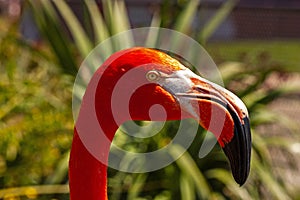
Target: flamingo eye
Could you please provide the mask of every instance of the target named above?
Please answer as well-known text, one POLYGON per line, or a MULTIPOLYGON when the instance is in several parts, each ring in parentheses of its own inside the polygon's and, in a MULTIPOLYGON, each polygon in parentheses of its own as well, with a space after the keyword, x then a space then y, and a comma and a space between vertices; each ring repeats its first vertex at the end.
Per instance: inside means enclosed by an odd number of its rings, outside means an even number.
POLYGON ((146 75, 147 80, 151 81, 155 81, 159 79, 160 75, 160 73, 156 71, 149 71, 146 75))

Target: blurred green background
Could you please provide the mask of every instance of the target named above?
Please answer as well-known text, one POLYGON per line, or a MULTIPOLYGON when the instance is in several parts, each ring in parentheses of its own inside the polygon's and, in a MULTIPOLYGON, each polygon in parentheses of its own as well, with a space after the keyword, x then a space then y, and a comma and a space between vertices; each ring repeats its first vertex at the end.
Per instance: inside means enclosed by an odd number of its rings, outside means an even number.
MULTIPOLYGON (((11 200, 27 199, 58 200, 68 199, 68 160, 73 131, 72 102, 72 90, 74 79, 81 62, 98 43, 115 34, 135 27, 152 26, 169 28, 185 33, 202 44, 217 64, 222 75, 225 85, 243 99, 249 109, 253 136, 253 154, 250 176, 244 187, 239 187, 232 178, 228 163, 218 145, 203 159, 198 159, 198 151, 206 131, 200 129, 192 145, 182 157, 166 168, 145 174, 130 174, 109 169, 109 199, 165 200, 174 199, 194 200, 202 199, 300 199, 300 136, 299 132, 300 126, 300 26, 300 5, 295 1, 280 2, 276 1, 217 1, 177 0, 137 1, 132 0, 106 1, 84 0, 80 1, 46 0, 1 0, 0 5, 0 158, 0 199, 11 200)), ((169 122, 159 134, 145 140, 129 137, 119 132, 113 141, 129 151, 140 152, 154 150, 164 145, 173 138, 179 122, 169 122)), ((173 155, 183 147, 174 145, 173 155)), ((130 159, 123 162, 130 165, 130 159)))

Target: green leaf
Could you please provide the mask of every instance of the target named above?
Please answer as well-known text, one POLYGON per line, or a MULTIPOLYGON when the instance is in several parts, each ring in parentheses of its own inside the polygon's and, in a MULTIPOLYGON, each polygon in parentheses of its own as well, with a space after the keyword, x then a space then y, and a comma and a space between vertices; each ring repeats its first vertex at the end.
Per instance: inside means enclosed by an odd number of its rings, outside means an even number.
POLYGON ((44 0, 46 1, 40 1, 28 0, 30 4, 30 8, 33 12, 35 20, 39 29, 42 33, 47 39, 60 64, 62 71, 68 74, 75 75, 78 67, 75 61, 73 53, 70 47, 71 42, 67 36, 61 30, 61 29, 58 17, 50 1, 44 0))
POLYGON ((12 188, 4 189, 0 190, 0 198, 3 199, 1 198, 8 199, 6 198, 13 199, 14 199, 20 196, 26 196, 27 198, 34 199, 39 195, 44 194, 62 194, 69 193, 69 186, 67 185, 37 185, 33 186, 29 186, 12 188))
POLYGON ((159 26, 161 23, 161 17, 160 17, 158 12, 154 14, 152 19, 151 26, 152 27, 148 34, 145 44, 146 47, 156 47, 158 41, 159 35, 159 26))
POLYGON ((138 174, 133 183, 129 189, 128 192, 127 199, 137 199, 139 195, 142 191, 144 187, 147 177, 147 173, 142 173, 138 174))
POLYGON ((208 39, 215 31, 220 25, 228 16, 231 12, 232 10, 235 6, 237 2, 236 0, 227 0, 217 12, 205 25, 203 29, 200 33, 198 37, 198 41, 199 40, 201 44, 205 44, 205 43, 208 39))
POLYGON ((103 18, 98 8, 98 6, 95 0, 84 0, 87 7, 90 15, 90 19, 93 25, 94 30, 94 34, 96 38, 96 43, 99 43, 103 41, 108 38, 109 38, 109 31, 103 18))
MULTIPOLYGON (((269 189, 271 195, 277 199, 284 200, 289 200, 291 199, 288 195, 285 190, 272 175, 273 174, 269 172, 269 167, 265 167, 259 162, 253 162, 252 165, 253 169, 252 170, 256 172, 260 178, 260 179, 265 187, 269 189)), ((257 155, 253 154, 254 159, 256 159, 255 156, 257 155)))
POLYGON ((190 200, 195 200, 196 198, 194 190, 194 184, 192 179, 184 173, 182 173, 180 177, 180 187, 181 195, 181 199, 190 200))
MULTIPOLYGON (((185 152, 176 162, 178 166, 181 170, 184 173, 192 179, 195 185, 195 187, 199 197, 202 199, 209 199, 211 192, 211 190, 206 178, 205 177, 197 166, 196 164, 188 152, 185 152)), ((184 151, 183 147, 182 147, 178 145, 172 145, 169 152, 172 157, 176 158, 184 151)))
POLYGON ((190 30, 196 14, 198 10, 198 5, 199 7, 200 0, 190 0, 189 2, 184 9, 180 13, 177 20, 176 21, 174 26, 174 30, 184 33, 187 33, 192 30, 190 30))
POLYGON ((82 57, 86 57, 90 52, 92 48, 92 46, 91 42, 77 18, 72 11, 65 1, 59 0, 53 0, 53 1, 60 13, 64 19, 64 20, 68 26, 78 48, 78 49, 81 53, 82 57))
POLYGON ((47 184, 57 184, 62 183, 68 173, 69 160, 70 152, 71 151, 69 151, 65 153, 60 160, 57 165, 57 167, 53 174, 47 178, 48 179, 44 182, 47 184))
POLYGON ((241 187, 239 187, 239 185, 235 183, 233 178, 231 174, 227 171, 223 169, 210 169, 212 170, 208 170, 206 173, 209 178, 212 178, 217 179, 223 183, 224 183, 225 187, 232 193, 228 195, 233 199, 238 198, 245 200, 251 200, 252 198, 251 196, 245 188, 241 187))

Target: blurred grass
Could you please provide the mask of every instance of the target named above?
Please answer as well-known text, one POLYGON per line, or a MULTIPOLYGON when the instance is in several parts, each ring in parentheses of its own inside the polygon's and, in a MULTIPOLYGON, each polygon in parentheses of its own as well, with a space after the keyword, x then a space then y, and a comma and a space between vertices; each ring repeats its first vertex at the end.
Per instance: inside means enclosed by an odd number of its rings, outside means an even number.
POLYGON ((240 61, 246 54, 248 60, 256 61, 258 55, 265 52, 271 58, 274 63, 279 65, 282 70, 293 72, 300 72, 300 57, 298 56, 300 51, 300 40, 249 40, 243 41, 219 42, 210 42, 206 47, 207 51, 214 57, 216 61, 220 60, 220 62, 225 60, 236 61, 240 61))
MULTIPOLYGON (((73 122, 71 111, 71 95, 73 80, 80 62, 94 45, 119 32, 130 29, 129 21, 124 1, 103 1, 104 11, 100 12, 93 0, 84 1, 88 12, 86 23, 82 25, 64 1, 38 1, 28 0, 28 8, 32 9, 39 27, 47 43, 37 48, 23 42, 17 32, 17 24, 9 24, 6 20, 0 21, 0 43, 0 91, 0 188, 18 187, 28 185, 38 188, 40 185, 53 186, 67 183, 67 169, 69 150, 72 136, 73 122), (64 20, 73 40, 69 36, 60 22, 60 16, 64 20), (86 33, 86 29, 93 33, 86 33), (91 29, 87 29, 88 24, 91 29)), ((165 18, 165 13, 158 12, 154 15, 152 24, 166 26, 197 37, 207 49, 219 65, 226 87, 238 94, 246 103, 249 108, 253 135, 253 154, 251 174, 245 186, 239 187, 234 181, 228 168, 228 164, 218 145, 204 159, 198 159, 198 152, 205 133, 201 127, 190 149, 173 164, 163 169, 145 174, 130 174, 109 169, 109 194, 112 199, 262 199, 295 199, 299 194, 290 189, 289 183, 282 174, 278 174, 273 169, 276 164, 272 162, 270 147, 284 150, 294 155, 289 145, 299 142, 299 126, 290 119, 269 109, 268 105, 280 98, 299 94, 299 86, 287 83, 270 87, 270 77, 290 76, 292 72, 299 72, 298 41, 246 41, 206 43, 215 28, 228 16, 236 1, 228 1, 208 23, 201 33, 192 33, 192 20, 197 10, 198 1, 184 1, 188 4, 179 4, 179 9, 174 11, 176 22, 165 18), (259 127, 277 123, 295 134, 293 139, 280 136, 266 137, 259 127)), ((152 151, 168 143, 172 138, 178 127, 178 122, 168 122, 160 134, 146 140, 129 137, 120 132, 113 141, 122 148, 137 152, 152 151)), ((37 194, 30 197, 41 199, 68 199, 67 195, 58 195, 59 190, 45 191, 54 194, 46 196, 37 194)), ((112 45, 107 54, 113 53, 115 47, 121 45, 125 48, 131 41, 130 35, 125 40, 112 45)), ((182 147, 175 146, 169 154, 175 156, 182 147)), ((124 165, 130 165, 130 159, 123 159, 124 165)))
POLYGON ((18 194, 26 195, 32 199, 37 198, 38 192, 48 193, 52 190, 44 191, 51 188, 55 190, 55 186, 37 188, 37 194, 32 196, 28 193, 29 189, 41 184, 55 184, 58 179, 60 184, 67 182, 67 167, 60 175, 59 163, 68 153, 73 130, 72 114, 70 108, 73 79, 70 75, 61 74, 52 59, 53 55, 47 47, 41 48, 37 48, 28 44, 21 39, 17 32, 18 24, 9 21, 9 19, 1 19, 0 24, 1 30, 0 37, 0 115, 0 188, 6 188, 31 185, 33 187, 23 188, 6 189, 0 190, 1 198, 8 199, 16 199, 18 194))

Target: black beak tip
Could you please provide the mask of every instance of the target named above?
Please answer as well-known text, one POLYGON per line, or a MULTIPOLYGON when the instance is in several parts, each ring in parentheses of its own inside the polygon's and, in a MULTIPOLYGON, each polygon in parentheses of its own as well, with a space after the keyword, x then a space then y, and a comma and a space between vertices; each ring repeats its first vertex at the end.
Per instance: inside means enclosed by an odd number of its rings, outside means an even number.
POLYGON ((251 136, 249 119, 244 117, 242 125, 239 120, 234 120, 235 122, 234 135, 231 141, 224 145, 223 150, 226 156, 227 156, 231 166, 232 174, 236 182, 241 186, 245 183, 248 177, 250 171, 251 149, 251 136))

